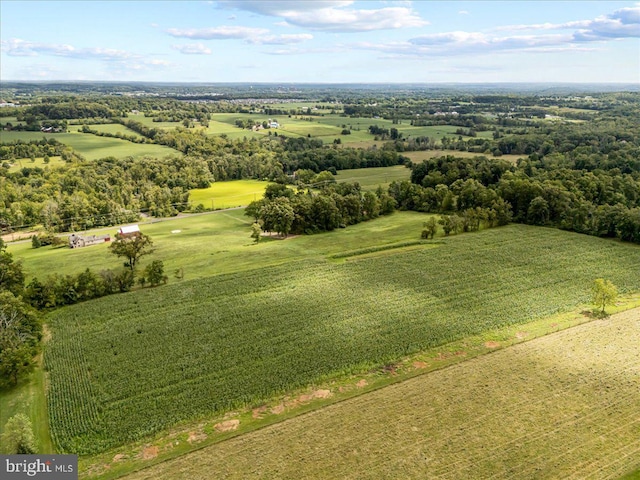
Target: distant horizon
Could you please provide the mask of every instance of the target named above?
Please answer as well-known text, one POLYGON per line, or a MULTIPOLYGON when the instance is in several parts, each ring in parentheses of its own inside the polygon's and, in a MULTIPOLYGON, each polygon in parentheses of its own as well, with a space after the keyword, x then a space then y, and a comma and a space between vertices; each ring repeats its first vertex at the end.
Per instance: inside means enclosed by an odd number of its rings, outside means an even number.
POLYGON ((244 83, 349 84, 542 84, 640 84, 640 1, 430 1, 278 0, 152 1, 92 2, 3 0, 0 22, 0 79, 16 82, 77 82, 244 83))

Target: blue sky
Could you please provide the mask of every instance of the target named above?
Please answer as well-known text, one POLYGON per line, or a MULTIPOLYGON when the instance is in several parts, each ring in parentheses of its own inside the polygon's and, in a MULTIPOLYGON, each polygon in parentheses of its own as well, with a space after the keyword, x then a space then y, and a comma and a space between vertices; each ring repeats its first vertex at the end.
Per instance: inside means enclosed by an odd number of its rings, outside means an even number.
POLYGON ((640 3, 636 1, 489 1, 291 1, 239 0, 163 2, 145 1, 30 1, 0 0, 0 76, 2 80, 97 80, 201 82, 291 82, 346 83, 458 82, 463 83, 500 82, 597 82, 640 83, 640 3))

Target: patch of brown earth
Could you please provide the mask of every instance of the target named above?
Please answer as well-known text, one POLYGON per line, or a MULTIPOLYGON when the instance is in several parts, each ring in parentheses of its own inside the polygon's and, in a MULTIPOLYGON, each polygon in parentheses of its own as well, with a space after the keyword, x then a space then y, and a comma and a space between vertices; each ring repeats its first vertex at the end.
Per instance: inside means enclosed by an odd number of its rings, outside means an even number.
POLYGON ((205 433, 201 432, 189 432, 189 435, 187 441, 191 444, 198 443, 203 441, 206 440, 207 436, 205 433))
POLYGON ((313 395, 306 394, 302 394, 298 399, 299 402, 307 402, 313 399, 313 395))
POLYGON ((424 362, 420 361, 416 361, 414 362, 413 363, 413 367, 419 369, 423 369, 427 367, 427 364, 424 362))
POLYGON ((495 341, 489 341, 484 343, 485 347, 490 348, 496 348, 500 347, 500 343, 495 341))
POLYGON ((317 390, 312 393, 313 398, 320 399, 324 399, 329 398, 332 394, 330 390, 326 389, 319 389, 321 390, 317 390))
POLYGON ((521 331, 517 332, 516 335, 515 335, 517 339, 522 339, 527 337, 528 336, 528 332, 521 331))
POLYGON ((159 448, 156 446, 151 446, 149 447, 145 447, 142 452, 142 459, 145 460, 150 460, 156 458, 159 452, 159 448))
POLYGON ((127 458, 129 458, 124 454, 116 454, 113 458, 112 462, 118 462, 123 460, 127 458))
POLYGON ((453 354, 456 356, 466 356, 467 354, 467 352, 463 351, 458 351, 453 354))
POLYGON ((282 405, 278 405, 272 408, 271 411, 274 414, 280 414, 284 412, 285 408, 285 406, 281 404, 282 405))
POLYGON ((262 418, 262 414, 263 414, 267 411, 268 407, 265 405, 261 406, 252 410, 252 417, 255 419, 262 418))
POLYGON ((215 430, 219 432, 224 432, 233 431, 237 429, 240 423, 240 421, 236 419, 237 420, 229 420, 221 422, 215 425, 214 426, 215 430))
POLYGON ((356 383, 356 385, 358 388, 362 388, 368 385, 368 382, 364 379, 362 379, 356 383))

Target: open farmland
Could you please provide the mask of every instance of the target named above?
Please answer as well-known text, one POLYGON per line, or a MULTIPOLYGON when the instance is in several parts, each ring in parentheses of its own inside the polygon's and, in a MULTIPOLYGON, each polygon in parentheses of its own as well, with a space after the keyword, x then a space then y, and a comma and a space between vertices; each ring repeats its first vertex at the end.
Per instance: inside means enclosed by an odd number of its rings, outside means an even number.
POLYGON ((181 156, 180 152, 166 146, 154 144, 139 144, 116 138, 99 136, 75 132, 67 133, 46 134, 39 132, 32 132, 13 131, 0 133, 0 143, 9 143, 21 140, 27 142, 33 140, 39 140, 53 138, 61 143, 69 146, 88 160, 92 160, 112 156, 117 158, 130 156, 135 157, 151 156, 156 157, 164 157, 170 155, 181 156))
POLYGON ((501 326, 525 322, 570 309, 587 301, 590 282, 600 276, 610 279, 623 290, 639 290, 640 247, 544 228, 512 226, 444 239, 438 247, 364 258, 352 257, 342 264, 291 258, 281 265, 255 269, 99 299, 53 312, 48 318, 54 335, 44 357, 50 376, 49 406, 53 439, 64 452, 93 453, 151 434, 176 423, 259 402, 274 395, 340 373, 362 371, 391 362, 405 355, 501 326))
POLYGON ((430 373, 198 451, 127 476, 127 480, 235 478, 359 478, 432 478, 455 479, 516 478, 520 479, 585 478, 614 479, 639 466, 640 427, 637 407, 640 403, 640 357, 636 348, 640 342, 640 309, 635 309, 601 321, 595 321, 430 373))
POLYGON ((411 170, 402 165, 389 167, 378 167, 363 169, 350 169, 338 171, 338 174, 336 178, 337 182, 358 182, 363 190, 374 190, 380 186, 386 189, 392 181, 410 180, 411 170))
POLYGON ((192 205, 202 204, 206 209, 219 209, 230 208, 247 205, 253 201, 261 199, 268 184, 267 182, 255 180, 238 180, 240 181, 217 182, 213 183, 211 187, 203 189, 194 189, 190 191, 190 201, 192 205))

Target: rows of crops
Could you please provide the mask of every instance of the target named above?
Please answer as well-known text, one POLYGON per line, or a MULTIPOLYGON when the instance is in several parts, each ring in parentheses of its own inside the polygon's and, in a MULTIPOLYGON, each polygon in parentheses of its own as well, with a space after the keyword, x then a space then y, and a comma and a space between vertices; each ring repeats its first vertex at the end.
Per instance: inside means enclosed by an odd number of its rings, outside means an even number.
POLYGON ((640 247, 554 230, 517 225, 449 238, 437 248, 400 252, 339 264, 292 260, 287 264, 115 296, 60 310, 49 317, 55 333, 45 355, 51 381, 49 400, 54 439, 63 450, 79 453, 94 452, 141 437, 182 420, 232 409, 309 383, 336 372, 348 372, 390 362, 406 354, 498 326, 531 320, 587 301, 590 282, 597 277, 609 278, 623 290, 640 290, 640 247))
POLYGON ((403 478, 410 479, 615 479, 640 465, 640 419, 637 414, 640 403, 640 309, 615 315, 603 322, 592 322, 403 382, 197 451, 127 476, 126 480, 177 479, 202 480, 213 478, 238 479, 274 478, 289 479, 314 479, 318 478, 363 479, 403 478))

